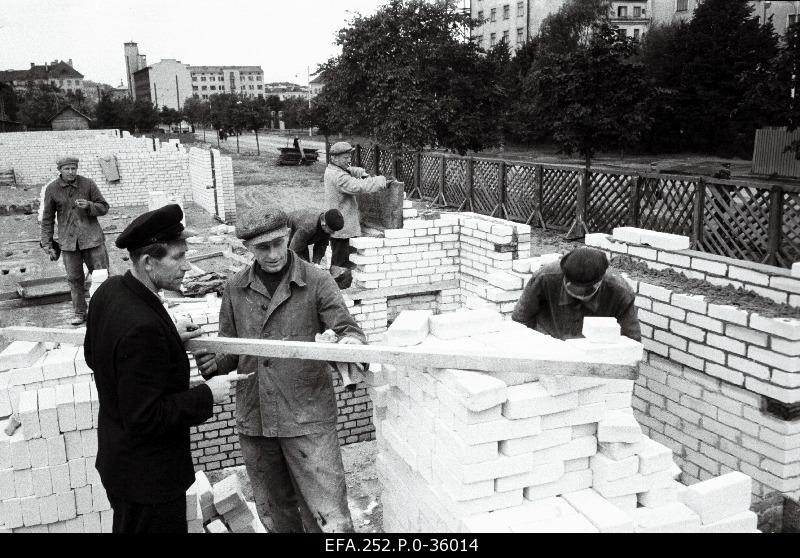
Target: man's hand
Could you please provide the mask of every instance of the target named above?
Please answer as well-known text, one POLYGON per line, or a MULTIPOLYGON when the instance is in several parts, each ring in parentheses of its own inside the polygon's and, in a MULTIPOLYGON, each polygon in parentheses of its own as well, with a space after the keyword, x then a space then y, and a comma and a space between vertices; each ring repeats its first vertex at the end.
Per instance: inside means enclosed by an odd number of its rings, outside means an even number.
POLYGON ((364 168, 352 166, 347 169, 351 176, 359 179, 366 178, 370 175, 366 172, 364 168))
POLYGON ((236 384, 237 381, 249 380, 255 373, 251 373, 246 375, 242 375, 234 372, 229 373, 231 374, 215 376, 207 381, 206 383, 211 390, 214 403, 219 404, 223 402, 229 397, 231 387, 236 384))
POLYGON ((76 207, 83 210, 88 209, 90 203, 89 201, 85 199, 80 198, 75 200, 75 207, 76 207))
POLYGON ((217 372, 216 354, 208 351, 201 350, 199 351, 193 352, 193 356, 196 362, 201 375, 205 377, 213 374, 217 372))
POLYGON ((339 339, 338 343, 341 344, 357 344, 359 345, 364 344, 358 339, 353 337, 345 336, 339 339))
POLYGON ((188 320, 179 320, 176 324, 176 329, 177 329, 181 339, 184 343, 189 340, 200 336, 204 333, 200 327, 188 320))
POLYGON ((51 247, 46 249, 46 251, 49 257, 50 261, 55 261, 58 259, 58 255, 55 249, 51 247))

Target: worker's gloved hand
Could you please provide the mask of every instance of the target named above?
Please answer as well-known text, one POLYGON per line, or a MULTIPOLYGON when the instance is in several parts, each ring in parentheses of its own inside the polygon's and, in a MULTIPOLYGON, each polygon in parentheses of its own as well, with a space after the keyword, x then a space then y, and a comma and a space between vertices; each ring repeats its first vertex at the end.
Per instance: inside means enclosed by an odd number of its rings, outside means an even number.
POLYGON ((365 168, 352 166, 347 169, 351 176, 358 179, 365 178, 369 177, 368 173, 363 169, 365 168))

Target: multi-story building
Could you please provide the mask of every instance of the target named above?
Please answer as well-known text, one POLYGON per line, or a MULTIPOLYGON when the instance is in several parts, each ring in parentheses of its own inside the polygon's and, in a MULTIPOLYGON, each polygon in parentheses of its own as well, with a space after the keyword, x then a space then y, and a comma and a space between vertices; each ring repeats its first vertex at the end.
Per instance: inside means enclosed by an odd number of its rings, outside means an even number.
POLYGON ((281 101, 283 101, 289 98, 302 98, 308 100, 309 96, 309 88, 304 86, 289 82, 274 82, 265 84, 265 95, 272 96, 278 96, 281 101))
POLYGON ((320 94, 324 86, 324 80, 320 74, 314 80, 310 81, 309 85, 310 91, 310 97, 313 98, 320 94))
POLYGON ((192 83, 190 75, 189 65, 173 59, 164 59, 159 62, 138 70, 133 74, 135 99, 146 99, 159 109, 164 106, 178 110, 182 108, 186 99, 192 96, 192 83))
POLYGON ((241 95, 252 98, 265 96, 264 74, 261 66, 189 66, 189 70, 191 82, 191 93, 195 98, 206 99, 216 94, 228 93, 241 95))
POLYGON ((138 48, 138 44, 134 42, 124 43, 124 51, 126 68, 126 72, 128 83, 128 90, 130 98, 135 99, 135 90, 134 73, 146 67, 147 67, 146 55, 140 54, 138 48))
MULTIPOLYGON (((514 47, 521 45, 539 32, 544 19, 562 7, 567 0, 470 0, 470 12, 472 19, 484 22, 473 30, 473 36, 478 45, 487 49, 504 40, 514 47)), ((609 18, 612 25, 623 35, 635 38, 642 38, 652 24, 667 24, 673 21, 690 19, 701 0, 620 0, 610 2, 609 18)), ((788 25, 800 19, 800 1, 780 1, 754 0, 749 3, 754 7, 754 14, 762 21, 771 16, 777 33, 784 34, 788 25)))
POLYGON ((57 86, 68 93, 84 92, 84 75, 73 68, 72 59, 67 61, 57 60, 39 66, 32 62, 30 68, 26 70, 14 70, 0 71, 0 82, 11 83, 15 90, 23 90, 30 84, 49 84, 57 86))

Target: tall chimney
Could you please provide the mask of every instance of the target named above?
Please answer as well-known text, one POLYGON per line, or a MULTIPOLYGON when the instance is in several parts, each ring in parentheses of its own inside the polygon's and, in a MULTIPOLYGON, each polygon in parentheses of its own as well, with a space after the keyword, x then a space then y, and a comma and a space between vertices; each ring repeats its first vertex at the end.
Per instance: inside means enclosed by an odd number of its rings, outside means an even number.
POLYGON ((30 65, 31 68, 34 68, 35 67, 35 63, 33 62, 31 62, 30 65))
POLYGON ((73 67, 73 60, 70 58, 68 61, 68 65, 71 67, 73 67))

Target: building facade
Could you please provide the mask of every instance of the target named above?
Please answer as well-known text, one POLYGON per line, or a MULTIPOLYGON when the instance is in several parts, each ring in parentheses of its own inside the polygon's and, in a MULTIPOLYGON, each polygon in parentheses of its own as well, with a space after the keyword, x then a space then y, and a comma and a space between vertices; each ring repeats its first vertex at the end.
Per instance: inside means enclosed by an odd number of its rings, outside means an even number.
POLYGON ((165 106, 172 109, 181 110, 187 98, 192 97, 192 83, 188 64, 184 64, 177 60, 171 59, 165 59, 134 72, 134 91, 135 99, 147 99, 158 108, 165 106))
POLYGON ((139 53, 138 44, 134 42, 124 43, 124 52, 127 78, 128 82, 128 94, 130 98, 135 99, 135 88, 134 73, 146 67, 147 67, 146 56, 139 53))
POLYGON ((310 82, 309 86, 310 90, 310 97, 313 98, 320 94, 324 86, 324 81, 321 75, 320 75, 310 82))
MULTIPOLYGON (((484 22, 473 29, 473 36, 478 45, 487 50, 501 41, 507 41, 512 48, 517 48, 539 33, 543 20, 563 6, 567 0, 470 0, 470 12, 472 19, 484 22)), ((643 37, 651 25, 666 24, 676 21, 689 21, 701 0, 622 0, 610 2, 609 18, 612 25, 623 35, 639 39, 643 37)), ((782 36, 790 24, 798 20, 800 12, 800 1, 780 1, 754 0, 750 2, 754 9, 753 14, 763 21, 771 16, 776 32, 782 36)))
POLYGON ((260 66, 189 66, 191 96, 202 99, 208 99, 215 94, 228 93, 241 95, 252 98, 265 96, 264 72, 260 66))
POLYGON ((29 85, 51 84, 56 86, 68 93, 84 92, 84 75, 73 68, 72 59, 67 61, 57 60, 39 66, 32 62, 30 68, 26 70, 12 70, 0 71, 0 82, 11 83, 15 90, 19 91, 23 90, 29 85))

